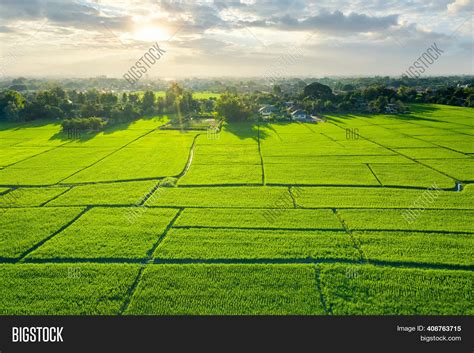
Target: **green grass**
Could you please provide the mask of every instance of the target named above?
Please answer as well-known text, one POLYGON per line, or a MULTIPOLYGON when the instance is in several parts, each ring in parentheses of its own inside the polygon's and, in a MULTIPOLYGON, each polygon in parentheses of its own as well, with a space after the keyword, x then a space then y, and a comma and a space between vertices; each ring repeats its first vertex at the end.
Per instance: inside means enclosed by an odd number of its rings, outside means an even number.
POLYGON ((0 238, 0 259, 12 259, 17 258, 33 246, 54 233, 80 213, 82 209, 78 208, 50 208, 46 209, 36 208, 30 208, 12 209, 0 209, 0 227, 2 234, 0 238))
POLYGON ((157 241, 178 210, 167 209, 146 209, 133 219, 133 208, 93 208, 87 212, 73 224, 29 255, 27 259, 96 259, 107 258, 130 259, 144 259, 157 241))
POLYGON ((0 315, 115 315, 119 313, 131 286, 138 272, 138 266, 117 264, 113 265, 105 264, 82 264, 36 264, 0 265, 0 315))
MULTIPOLYGON (((275 209, 233 209, 205 208, 187 209, 182 213, 174 225, 176 227, 225 227, 258 228, 288 228, 311 229, 323 229, 342 230, 342 225, 331 210, 304 210, 290 209, 294 205, 282 203, 281 205, 275 205, 275 209)), ((292 199, 288 198, 286 202, 290 203, 292 199)))
POLYGON ((316 289, 314 267, 307 265, 153 265, 146 269, 129 306, 125 314, 166 315, 217 315, 221 314, 230 315, 234 314, 256 315, 271 314, 275 315, 294 314, 324 314, 319 294, 316 289))
POLYGON ((344 209, 338 211, 348 228, 354 230, 368 229, 387 230, 414 230, 433 231, 474 232, 470 220, 474 219, 474 210, 429 210, 427 209, 415 214, 412 218, 407 218, 404 210, 387 209, 383 210, 379 209, 344 209))
POLYGON ((128 182, 104 184, 79 185, 74 187, 69 191, 52 201, 48 203, 48 206, 81 205, 116 205, 120 204, 125 205, 131 205, 141 201, 153 188, 157 183, 157 181, 141 181, 137 182, 128 182))
POLYGON ((458 265, 474 265, 474 238, 472 234, 427 233, 409 232, 355 232, 354 236, 358 238, 361 244, 361 248, 369 261, 373 260, 393 262, 403 262, 420 263, 458 265))
POLYGON ((158 258, 171 259, 309 259, 345 259, 360 260, 359 254, 354 247, 348 234, 344 232, 318 231, 250 230, 228 229, 172 229, 167 235, 157 249, 154 256, 158 258))
POLYGON ((328 264, 326 265, 319 265, 321 282, 326 303, 334 315, 472 315, 474 311, 472 304, 473 300, 472 287, 474 279, 474 273, 470 271, 433 270, 380 267, 369 265, 356 265, 328 264))

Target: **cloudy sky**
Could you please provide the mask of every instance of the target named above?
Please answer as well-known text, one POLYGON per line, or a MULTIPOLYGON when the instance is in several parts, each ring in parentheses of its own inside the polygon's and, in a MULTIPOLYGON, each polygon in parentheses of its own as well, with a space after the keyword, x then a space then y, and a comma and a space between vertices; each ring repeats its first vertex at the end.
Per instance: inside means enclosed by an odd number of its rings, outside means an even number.
POLYGON ((427 70, 426 75, 453 74, 473 74, 473 27, 472 20, 474 0, 334 0, 328 1, 274 0, 65 0, 0 0, 0 74, 8 76, 49 76, 88 77, 100 75, 120 78, 156 41, 167 53, 147 72, 150 77, 167 78, 191 76, 196 77, 225 76, 265 76, 271 71, 277 71, 280 76, 371 75, 401 75, 434 41, 445 53, 427 70))

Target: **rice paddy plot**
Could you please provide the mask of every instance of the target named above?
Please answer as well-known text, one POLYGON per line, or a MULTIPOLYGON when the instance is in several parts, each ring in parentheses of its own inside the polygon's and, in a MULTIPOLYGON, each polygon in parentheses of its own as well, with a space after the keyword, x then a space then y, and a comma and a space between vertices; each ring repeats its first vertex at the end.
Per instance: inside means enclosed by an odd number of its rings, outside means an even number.
POLYGON ((57 137, 61 130, 59 123, 41 125, 29 122, 24 124, 16 124, 8 128, 0 130, 0 141, 8 141, 8 143, 4 145, 3 143, 0 145, 5 146, 25 147, 30 148, 34 147, 39 148, 52 148, 69 142, 57 137))
POLYGON ((472 136, 468 135, 458 134, 453 135, 443 136, 426 136, 420 137, 423 139, 439 146, 443 147, 462 153, 474 153, 474 140, 472 136))
POLYGON ((93 182, 106 181, 129 180, 152 178, 160 178, 168 176, 178 175, 184 169, 189 153, 189 149, 185 147, 173 149, 137 148, 127 148, 122 149, 102 160, 96 164, 78 173, 63 181, 65 183, 93 182))
POLYGON ((262 170, 261 165, 253 164, 226 164, 216 165, 196 164, 192 163, 189 169, 179 182, 180 185, 204 185, 241 184, 262 184, 262 170))
POLYGON ((208 138, 204 132, 197 143, 200 145, 226 145, 224 146, 233 145, 257 145, 258 141, 258 126, 250 122, 244 122, 238 123, 235 122, 231 123, 224 123, 217 137, 215 138, 208 138))
POLYGON ((185 209, 176 222, 173 227, 217 227, 250 228, 283 228, 343 230, 342 225, 331 210, 307 210, 289 209, 292 205, 290 196, 287 200, 282 200, 281 205, 276 204, 274 209, 235 209, 205 208, 185 209))
POLYGON ((146 203, 147 206, 195 207, 213 207, 236 208, 242 207, 249 208, 274 208, 280 205, 287 207, 292 207, 291 198, 287 187, 247 187, 243 186, 237 187, 229 186, 231 187, 197 187, 193 188, 189 187, 167 188, 160 188, 150 197, 146 203))
POLYGON ((319 133, 315 133, 308 131, 305 133, 292 133, 288 132, 275 134, 273 133, 267 136, 260 141, 267 145, 279 144, 288 145, 310 145, 317 146, 327 144, 325 143, 331 144, 334 142, 325 136, 319 133))
POLYGON ((267 184, 304 184, 327 185, 380 185, 367 165, 362 164, 354 164, 349 166, 345 165, 329 164, 325 165, 311 164, 269 164, 265 166, 265 175, 267 184))
MULTIPOLYGON (((409 157, 419 160, 430 159, 437 159, 445 160, 465 158, 469 157, 464 154, 447 149, 438 147, 432 148, 406 148, 394 149, 398 152, 409 157)), ((449 161, 452 163, 462 163, 462 161, 449 161)))
POLYGON ((51 167, 46 164, 41 167, 36 167, 33 169, 29 167, 23 168, 18 168, 13 166, 0 170, 0 184, 7 185, 29 185, 33 186, 46 185, 53 185, 58 183, 62 180, 67 178, 74 173, 83 168, 74 166, 64 168, 62 167, 51 167))
POLYGON ((144 260, 178 210, 164 209, 146 209, 142 207, 114 208, 103 208, 97 207, 90 210, 80 217, 77 221, 33 252, 28 256, 26 260, 51 259, 84 259, 97 260, 105 258, 144 260))
POLYGON ((368 260, 384 261, 398 263, 421 263, 445 265, 459 265, 470 266, 474 265, 474 238, 472 234, 429 233, 412 232, 407 231, 405 232, 354 232, 353 235, 359 239, 361 249, 368 260))
POLYGON ((263 132, 265 136, 273 135, 288 134, 294 134, 299 135, 301 134, 306 135, 311 133, 306 124, 303 124, 291 122, 279 122, 275 123, 264 123, 260 126, 261 132, 263 132))
POLYGON ((465 158, 463 159, 458 159, 454 160, 444 159, 443 160, 431 159, 422 160, 422 162, 430 166, 435 169, 445 173, 452 176, 460 181, 470 182, 474 181, 474 158, 465 158))
POLYGON ((348 234, 342 231, 315 231, 307 230, 303 231, 289 230, 211 229, 207 228, 195 229, 185 229, 173 228, 168 233, 155 252, 154 257, 158 259, 178 259, 189 260, 212 259, 216 260, 229 259, 255 259, 259 260, 272 259, 302 260, 315 259, 348 259, 357 261, 361 259, 348 234))
POLYGON ((436 146, 429 142, 425 141, 416 138, 406 137, 401 135, 394 138, 376 137, 378 136, 372 138, 374 141, 386 147, 393 148, 432 148, 436 146))
POLYGON ((256 164, 260 165, 261 161, 257 145, 229 145, 225 146, 217 145, 200 145, 198 144, 195 150, 192 163, 195 164, 216 165, 239 164, 256 164))
POLYGON ((153 189, 156 185, 158 181, 137 181, 135 182, 126 182, 99 184, 79 185, 72 188, 67 192, 48 203, 47 206, 63 206, 86 205, 128 205, 139 204, 153 189))
POLYGON ((4 195, 0 195, 0 207, 17 207, 40 206, 68 190, 68 187, 33 187, 31 188, 17 188, 4 195))
POLYGON ((171 150, 183 148, 187 149, 190 148, 195 138, 200 133, 188 131, 168 131, 156 130, 141 137, 128 145, 127 147, 132 148, 154 148, 158 151, 167 150, 171 150))
POLYGON ((341 144, 333 142, 335 145, 328 148, 328 146, 321 147, 317 146, 317 147, 301 145, 280 145, 282 146, 275 145, 268 148, 264 146, 262 148, 262 152, 265 160, 268 157, 278 157, 311 158, 325 157, 332 156, 336 157, 343 156, 372 156, 376 155, 383 156, 393 156, 394 152, 388 150, 380 146, 374 145, 369 148, 364 148, 356 143, 358 142, 341 144))
POLYGON ((380 230, 411 230, 455 232, 474 232, 472 225, 472 221, 474 218, 474 210, 433 210, 420 208, 420 210, 414 209, 348 209, 338 210, 338 212, 348 227, 353 230, 375 229, 380 230))
POLYGON ((430 202, 422 202, 423 207, 428 209, 433 208, 443 208, 448 209, 452 208, 469 209, 474 209, 474 189, 468 185, 464 190, 460 192, 436 190, 431 191, 410 189, 384 188, 372 188, 360 187, 356 188, 338 187, 299 187, 298 191, 295 195, 296 202, 299 207, 307 207, 320 208, 324 207, 331 208, 411 208, 425 200, 430 196, 430 202))
POLYGON ((396 154, 390 155, 384 154, 386 155, 325 155, 303 156, 268 156, 264 158, 265 165, 272 164, 293 164, 297 163, 302 164, 314 164, 325 165, 329 164, 346 165, 347 168, 351 168, 351 165, 357 164, 378 163, 396 164, 401 163, 416 163, 402 156, 396 154))
POLYGON ((55 147, 22 147, 0 146, 2 149, 2 156, 0 162, 0 166, 7 166, 21 161, 54 148, 55 147))
POLYGON ((425 166, 418 164, 383 164, 373 163, 369 165, 383 186, 401 186, 424 187, 428 188, 434 185, 440 188, 454 188, 455 182, 453 179, 425 166))
MULTIPOLYGON (((75 139, 68 143, 68 146, 73 147, 93 148, 102 147, 118 149, 122 147, 149 134, 158 127, 166 122, 166 119, 160 120, 152 120, 140 119, 130 124, 124 123, 112 126, 101 132, 95 133, 92 132, 88 133, 81 133, 79 139, 75 139)), ((64 138, 66 138, 67 134, 64 134, 64 138)))
POLYGON ((423 136, 448 135, 456 135, 458 131, 454 130, 444 130, 431 127, 422 127, 415 125, 410 125, 406 124, 404 128, 395 128, 395 130, 405 134, 423 139, 423 136))
POLYGON ((323 295, 326 301, 326 305, 334 315, 470 315, 474 313, 472 288, 474 281, 474 275, 473 271, 449 270, 438 270, 379 267, 368 265, 318 264, 323 295))
POLYGON ((62 146, 23 161, 14 165, 15 168, 30 169, 42 168, 43 167, 48 166, 53 169, 57 167, 64 168, 69 168, 73 171, 89 165, 111 153, 114 149, 106 148, 75 148, 62 146))
POLYGON ((428 118, 432 120, 440 121, 453 122, 457 122, 468 119, 468 120, 473 121, 472 113, 472 109, 463 107, 452 106, 436 104, 411 104, 410 108, 412 112, 412 115, 417 116, 421 118, 428 118))
POLYGON ((125 314, 167 315, 223 315, 259 315, 270 314, 274 315, 293 314, 323 314, 324 310, 314 282, 315 275, 314 266, 306 265, 154 265, 147 267, 125 314))
POLYGON ((50 208, 46 209, 38 208, 13 208, 9 209, 0 209, 0 229, 2 229, 2 234, 0 238, 0 259, 17 259, 31 248, 59 230, 78 215, 84 209, 78 208, 50 208))
POLYGON ((112 264, 82 264, 0 264, 0 311, 0 315, 117 315, 126 299, 129 290, 138 273, 138 265, 112 264))

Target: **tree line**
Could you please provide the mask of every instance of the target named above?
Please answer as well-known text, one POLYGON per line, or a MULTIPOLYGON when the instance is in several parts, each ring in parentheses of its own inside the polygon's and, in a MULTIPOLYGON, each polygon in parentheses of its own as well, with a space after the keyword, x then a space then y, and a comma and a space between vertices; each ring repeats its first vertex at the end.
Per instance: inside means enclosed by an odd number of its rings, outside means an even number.
MULTIPOLYGON (((474 107, 474 88, 468 86, 451 86, 421 90, 405 86, 397 88, 376 85, 360 88, 347 85, 341 90, 332 89, 328 86, 318 82, 314 82, 293 93, 283 93, 279 85, 274 85, 271 92, 236 93, 231 90, 221 95, 216 101, 212 99, 194 99, 191 91, 183 88, 177 83, 173 81, 166 90, 164 96, 158 96, 154 91, 117 93, 93 89, 85 91, 67 90, 59 85, 47 90, 23 93, 10 89, 0 91, 0 120, 21 121, 40 119, 70 119, 67 123, 75 119, 76 124, 85 124, 78 120, 94 117, 106 120, 108 124, 131 121, 145 115, 166 114, 178 114, 182 116, 201 112, 205 113, 216 112, 225 119, 241 121, 252 117, 262 104, 272 104, 281 109, 290 101, 300 109, 305 109, 309 114, 330 113, 349 113, 353 112, 374 113, 383 113, 389 104, 397 108, 401 112, 406 109, 406 103, 434 103, 470 107, 474 107)), ((89 125, 99 129, 97 120, 90 120, 89 125)))
POLYGON ((145 115, 180 113, 185 115, 194 111, 212 111, 214 105, 206 100, 197 100, 193 98, 191 91, 183 89, 177 83, 172 83, 166 91, 164 96, 159 96, 152 91, 130 93, 124 92, 120 94, 92 89, 84 92, 73 90, 66 90, 59 86, 46 90, 23 94, 17 91, 8 89, 0 92, 0 119, 12 121, 26 121, 38 119, 77 119, 84 119, 92 117, 99 117, 113 123, 130 121, 145 115))

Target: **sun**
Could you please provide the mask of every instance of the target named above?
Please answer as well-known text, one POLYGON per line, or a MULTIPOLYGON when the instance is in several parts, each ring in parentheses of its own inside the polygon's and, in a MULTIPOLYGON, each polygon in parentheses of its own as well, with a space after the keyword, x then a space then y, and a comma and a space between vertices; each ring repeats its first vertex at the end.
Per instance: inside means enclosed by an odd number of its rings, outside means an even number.
POLYGON ((155 27, 143 27, 138 29, 134 32, 133 37, 138 40, 145 41, 161 41, 166 40, 170 37, 169 36, 167 32, 161 28, 155 27))

